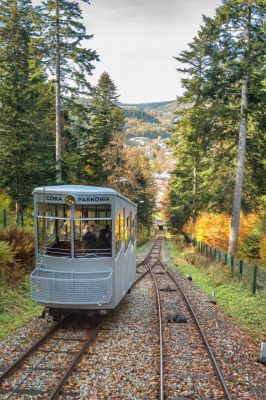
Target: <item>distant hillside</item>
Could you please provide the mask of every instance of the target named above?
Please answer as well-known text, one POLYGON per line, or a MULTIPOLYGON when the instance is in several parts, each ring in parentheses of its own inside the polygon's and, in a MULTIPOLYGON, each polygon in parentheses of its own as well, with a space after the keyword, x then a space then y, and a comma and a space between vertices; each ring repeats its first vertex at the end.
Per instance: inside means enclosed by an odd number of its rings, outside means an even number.
POLYGON ((136 109, 147 112, 151 111, 160 112, 173 112, 176 108, 176 102, 177 101, 173 100, 172 101, 168 101, 149 103, 143 103, 133 104, 121 103, 118 105, 124 108, 135 109, 136 109))
POLYGON ((129 139, 136 137, 145 137, 151 139, 157 139, 160 137, 165 139, 170 137, 171 133, 170 132, 171 126, 173 119, 173 114, 176 109, 176 101, 166 101, 162 102, 132 104, 119 103, 119 106, 123 108, 126 116, 126 138, 129 139))
POLYGON ((152 124, 158 124, 160 123, 159 119, 148 113, 144 111, 142 111, 136 108, 124 108, 124 113, 126 118, 130 118, 137 119, 144 122, 152 124))

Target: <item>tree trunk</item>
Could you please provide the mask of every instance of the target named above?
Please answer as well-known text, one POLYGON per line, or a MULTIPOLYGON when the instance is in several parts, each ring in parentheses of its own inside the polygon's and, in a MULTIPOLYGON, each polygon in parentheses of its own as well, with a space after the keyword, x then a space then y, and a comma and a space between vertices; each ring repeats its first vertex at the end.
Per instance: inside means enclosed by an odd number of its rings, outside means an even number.
POLYGON ((60 56, 60 43, 59 26, 60 22, 59 7, 59 0, 57 0, 56 3, 56 73, 55 90, 56 100, 55 104, 56 118, 56 182, 61 184, 62 180, 62 152, 61 117, 61 79, 60 56))
POLYGON ((20 224, 21 214, 21 206, 19 202, 17 200, 15 204, 16 218, 16 224, 18 225, 20 224))
MULTIPOLYGON (((240 217, 242 194, 244 175, 245 159, 246 147, 247 125, 248 92, 248 75, 246 72, 242 81, 241 107, 238 152, 235 186, 234 192, 233 207, 231 221, 230 235, 229 242, 228 253, 235 255, 237 249, 239 229, 240 217)), ((249 51, 250 35, 250 27, 251 13, 250 6, 247 6, 247 19, 245 33, 245 37, 246 49, 245 54, 247 58, 249 51)))
POLYGON ((193 169, 193 202, 192 219, 192 238, 194 239, 195 226, 197 217, 196 203, 197 189, 197 170, 195 166, 193 169))

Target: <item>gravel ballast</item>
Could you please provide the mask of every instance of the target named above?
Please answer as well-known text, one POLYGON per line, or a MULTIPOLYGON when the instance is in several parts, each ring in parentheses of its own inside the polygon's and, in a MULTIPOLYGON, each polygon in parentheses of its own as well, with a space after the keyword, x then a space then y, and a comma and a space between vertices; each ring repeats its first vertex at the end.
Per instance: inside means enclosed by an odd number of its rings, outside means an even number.
MULTIPOLYGON (((66 384, 61 399, 97 400, 102 399, 155 400, 159 398, 159 373, 158 318, 154 286, 151 277, 148 273, 124 298, 117 309, 108 316, 97 337, 84 355, 66 384)), ((159 286, 162 305, 163 322, 165 393, 167 399, 172 400, 178 398, 194 400, 223 400, 224 396, 213 370, 210 360, 194 326, 192 319, 174 283, 169 281, 160 268, 155 267, 156 277, 159 286), (174 323, 173 318, 178 314, 186 318, 187 323, 174 323)), ((216 357, 233 400, 266 400, 266 368, 256 361, 259 349, 248 335, 240 331, 238 327, 223 314, 218 305, 211 304, 210 299, 180 273, 174 272, 190 301, 216 357)), ((0 373, 50 328, 52 323, 45 320, 34 319, 28 324, 0 342, 0 373)), ((65 339, 72 339, 61 344, 66 352, 59 355, 51 351, 39 367, 63 369, 69 362, 71 353, 77 349, 79 340, 84 340, 87 332, 70 328, 68 332, 58 331, 55 339, 60 339, 62 332, 65 339)), ((38 390, 49 390, 56 375, 54 371, 36 372, 31 375, 31 382, 23 384, 23 388, 34 387, 38 390)), ((33 355, 28 363, 26 373, 43 358, 40 352, 33 355)), ((166 245, 162 246, 162 261, 171 268, 171 261, 166 245)), ((13 400, 32 400, 46 397, 13 394, 13 400)), ((151 247, 151 242, 138 258, 138 262, 146 257, 151 247)), ((53 347, 55 340, 51 338, 45 347, 53 347)), ((141 270, 146 270, 142 265, 141 270)))

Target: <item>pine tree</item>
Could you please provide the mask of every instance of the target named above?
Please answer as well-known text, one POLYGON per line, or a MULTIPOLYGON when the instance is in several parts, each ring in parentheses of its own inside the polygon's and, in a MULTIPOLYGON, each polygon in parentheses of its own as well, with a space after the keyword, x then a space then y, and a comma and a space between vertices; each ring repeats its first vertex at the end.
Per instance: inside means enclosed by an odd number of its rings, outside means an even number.
POLYGON ((249 1, 244 2, 241 4, 235 0, 225 1, 218 15, 224 19, 220 26, 222 31, 227 31, 232 26, 234 31, 229 36, 228 41, 235 46, 233 53, 235 57, 235 63, 238 67, 240 72, 238 79, 241 84, 240 115, 240 121, 237 162, 234 195, 230 235, 228 252, 234 255, 237 249, 240 216, 245 169, 246 151, 246 145, 248 130, 248 120, 249 110, 248 101, 249 85, 253 75, 260 66, 261 62, 265 61, 264 54, 259 51, 262 49, 261 37, 263 20, 263 10, 259 5, 249 1), (254 62, 253 57, 256 56, 256 65, 254 62))
POLYGON ((117 89, 110 77, 108 73, 104 72, 101 76, 91 98, 90 127, 90 135, 87 140, 85 146, 87 157, 87 164, 85 170, 89 182, 99 185, 106 185, 114 167, 113 163, 111 160, 113 157, 117 159, 114 155, 106 154, 112 150, 117 154, 117 143, 123 142, 124 113, 117 105, 118 98, 117 89), (107 150, 110 145, 112 146, 107 150))
MULTIPOLYGON (((58 183, 62 182, 62 122, 63 114, 69 105, 72 107, 77 106, 77 100, 81 96, 87 95, 90 89, 90 85, 88 81, 88 76, 91 75, 93 68, 92 62, 98 60, 96 52, 81 46, 83 41, 93 37, 86 34, 85 28, 81 21, 82 17, 82 13, 78 2, 70 0, 46 0, 42 2, 42 6, 37 8, 40 14, 42 23, 41 26, 42 37, 40 37, 40 43, 43 53, 43 60, 55 84, 55 104, 56 126, 56 179, 58 183)), ((83 0, 83 2, 90 4, 90 0, 83 0)))
POLYGON ((45 83, 39 62, 37 51, 33 44, 34 30, 33 19, 34 13, 29 0, 13 0, 11 1, 2 1, 0 5, 0 75, 1 79, 0 92, 0 165, 1 187, 7 191, 16 206, 18 220, 21 208, 30 202, 32 189, 41 177, 46 179, 49 174, 47 163, 49 159, 45 148, 40 148, 40 141, 44 147, 50 142, 49 137, 44 112, 49 104, 46 93, 49 89, 45 83))

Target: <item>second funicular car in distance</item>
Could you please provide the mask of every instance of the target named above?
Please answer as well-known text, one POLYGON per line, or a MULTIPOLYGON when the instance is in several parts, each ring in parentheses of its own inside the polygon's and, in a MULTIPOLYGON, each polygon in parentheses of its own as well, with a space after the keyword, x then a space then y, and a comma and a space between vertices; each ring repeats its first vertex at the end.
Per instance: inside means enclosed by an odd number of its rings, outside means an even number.
POLYGON ((55 186, 38 187, 34 191, 35 244, 36 267, 30 277, 32 299, 48 308, 55 320, 60 320, 64 314, 76 311, 82 311, 90 314, 94 311, 114 309, 132 285, 136 277, 136 241, 135 237, 137 208, 135 204, 116 191, 108 188, 73 185, 59 185, 55 186))

